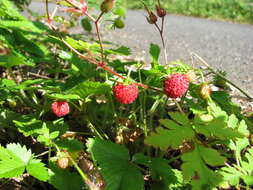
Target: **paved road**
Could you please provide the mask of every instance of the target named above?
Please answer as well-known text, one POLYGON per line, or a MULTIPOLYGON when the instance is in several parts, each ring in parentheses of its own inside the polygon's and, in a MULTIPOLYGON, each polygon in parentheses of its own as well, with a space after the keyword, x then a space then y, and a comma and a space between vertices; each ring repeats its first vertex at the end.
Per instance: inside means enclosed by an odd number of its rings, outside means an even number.
MULTIPOLYGON (((168 57, 169 61, 180 60, 190 64, 190 52, 194 52, 201 56, 211 65, 216 68, 225 70, 231 80, 253 95, 253 26, 245 24, 237 24, 211 20, 182 16, 169 15, 166 17, 165 34, 167 43, 168 57)), ((125 28, 121 30, 116 30, 103 35, 103 40, 113 40, 114 42, 122 44, 132 48, 134 55, 143 57, 148 60, 149 43, 153 43, 160 44, 160 38, 155 28, 151 25, 147 24, 144 11, 128 11, 125 28)), ((36 9, 41 12, 41 5, 40 8, 36 2, 31 5, 35 11, 36 9)))
MULTIPOLYGON (((170 15, 166 17, 165 34, 167 45, 168 57, 170 61, 176 60, 178 59, 190 63, 190 52, 195 52, 206 60, 211 65, 216 68, 225 70, 227 73, 229 78, 241 86, 253 95, 253 26, 242 24, 235 24, 198 18, 170 15)), ((153 43, 160 44, 160 38, 155 28, 147 23, 143 12, 135 11, 129 11, 127 17, 126 24, 126 28, 112 32, 111 37, 110 38, 117 42, 130 46, 142 56, 147 57, 149 45, 148 44, 153 43)))

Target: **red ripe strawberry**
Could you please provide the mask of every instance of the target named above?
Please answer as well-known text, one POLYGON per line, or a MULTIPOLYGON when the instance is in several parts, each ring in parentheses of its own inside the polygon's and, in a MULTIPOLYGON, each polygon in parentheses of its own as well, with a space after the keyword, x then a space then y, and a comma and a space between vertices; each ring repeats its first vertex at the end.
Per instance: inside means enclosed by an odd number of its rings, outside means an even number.
POLYGON ((164 91, 167 96, 171 98, 177 98, 183 96, 186 92, 188 90, 189 82, 188 78, 183 74, 173 74, 164 81, 164 91))
POLYGON ((57 101, 52 104, 52 109, 53 113, 59 117, 61 117, 67 115, 69 112, 69 106, 67 102, 59 101, 57 101))
POLYGON ((125 85, 121 83, 117 83, 113 88, 113 93, 115 98, 122 104, 129 104, 133 102, 138 96, 138 89, 136 85, 135 84, 125 85))

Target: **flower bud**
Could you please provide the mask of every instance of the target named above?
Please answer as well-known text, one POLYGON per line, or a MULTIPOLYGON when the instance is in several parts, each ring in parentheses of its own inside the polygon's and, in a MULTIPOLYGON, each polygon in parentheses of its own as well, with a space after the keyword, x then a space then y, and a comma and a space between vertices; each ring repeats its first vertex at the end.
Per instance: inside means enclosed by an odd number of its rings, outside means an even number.
POLYGON ((100 9, 103 13, 107 13, 111 11, 114 5, 114 0, 104 0, 101 5, 100 8, 100 9))
POLYGON ((208 99, 210 97, 211 93, 211 87, 206 83, 205 83, 201 85, 200 88, 200 94, 201 98, 206 99, 208 99))
POLYGON ((158 5, 156 5, 156 11, 158 16, 161 17, 161 18, 166 16, 166 10, 160 6, 158 5))
POLYGON ((151 24, 155 24, 157 21, 157 17, 151 10, 149 13, 149 17, 146 17, 148 22, 151 24))

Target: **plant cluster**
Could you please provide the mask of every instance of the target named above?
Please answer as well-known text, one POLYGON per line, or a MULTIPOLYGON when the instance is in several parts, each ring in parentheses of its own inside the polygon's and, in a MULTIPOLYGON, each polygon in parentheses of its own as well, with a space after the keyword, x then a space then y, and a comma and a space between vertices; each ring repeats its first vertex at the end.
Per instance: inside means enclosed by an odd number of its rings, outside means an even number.
POLYGON ((110 27, 119 29, 124 27, 125 10, 113 0, 105 0, 98 2, 79 0, 57 0, 53 13, 49 12, 47 0, 45 2, 46 16, 33 21, 27 19, 18 12, 9 0, 0 1, 0 124, 0 189, 14 189, 14 185, 22 185, 23 189, 96 190, 145 190, 178 190, 191 189, 196 190, 219 189, 250 189, 253 184, 253 153, 251 132, 252 128, 252 114, 243 115, 240 107, 232 101, 227 84, 233 85, 252 101, 250 96, 218 72, 213 69, 198 55, 192 54, 193 63, 201 63, 208 67, 204 70, 179 62, 167 63, 167 53, 163 34, 166 11, 158 0, 155 13, 146 6, 148 23, 157 28, 162 41, 163 59, 160 58, 161 48, 155 44, 150 45, 151 68, 147 69, 144 62, 120 58, 131 54, 130 49, 124 46, 111 46, 105 43, 100 34, 100 24, 104 17, 111 22, 110 27), (81 26, 87 31, 87 36, 69 34, 68 29, 81 17, 81 26), (59 8, 71 14, 70 19, 54 15, 59 8), (95 7, 99 10, 98 15, 92 13, 90 7, 95 7), (93 32, 97 35, 95 39, 90 39, 89 34, 93 32), (212 87, 219 84, 218 90, 213 91, 212 87), (156 23, 161 18, 161 27, 156 23))

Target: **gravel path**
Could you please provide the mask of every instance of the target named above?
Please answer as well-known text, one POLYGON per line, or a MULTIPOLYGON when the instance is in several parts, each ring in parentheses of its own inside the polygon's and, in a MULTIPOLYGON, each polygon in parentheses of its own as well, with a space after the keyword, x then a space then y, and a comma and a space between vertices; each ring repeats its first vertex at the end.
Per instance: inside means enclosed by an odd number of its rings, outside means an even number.
MULTIPOLYGON (((248 92, 253 96, 253 26, 245 24, 236 24, 199 18, 171 15, 166 16, 165 33, 167 44, 168 57, 169 61, 180 60, 190 64, 190 52, 195 52, 207 61, 213 68, 221 69, 226 71, 230 79, 248 92)), ((126 26, 124 29, 103 33, 103 39, 109 41, 111 40, 115 42, 129 47, 132 49, 133 55, 145 58, 147 61, 149 59, 148 52, 150 43, 161 44, 159 35, 155 28, 147 23, 144 12, 140 11, 128 11, 126 22, 125 21, 126 26)), ((33 10, 43 11, 40 4, 36 3, 32 3, 31 6, 33 10)))

